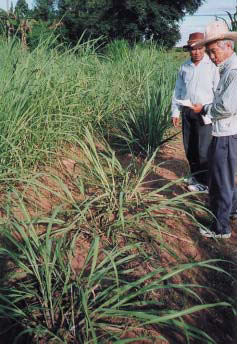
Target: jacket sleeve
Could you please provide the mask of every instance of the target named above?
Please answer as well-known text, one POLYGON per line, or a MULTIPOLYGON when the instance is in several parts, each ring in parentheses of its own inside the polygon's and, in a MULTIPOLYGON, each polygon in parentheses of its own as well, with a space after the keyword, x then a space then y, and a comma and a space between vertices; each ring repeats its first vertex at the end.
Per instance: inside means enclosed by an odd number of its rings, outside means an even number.
POLYGON ((205 106, 205 111, 207 112, 208 116, 212 118, 214 120, 222 119, 230 117, 237 115, 237 97, 233 96, 236 94, 237 86, 237 70, 231 70, 223 88, 219 93, 217 88, 217 93, 214 99, 214 102, 205 106))
POLYGON ((213 91, 215 92, 219 83, 220 77, 219 68, 215 66, 214 67, 213 85, 213 91))
POLYGON ((181 106, 176 103, 175 99, 181 99, 182 90, 184 86, 184 82, 182 76, 182 66, 179 71, 175 86, 175 88, 173 92, 171 110, 171 117, 179 117, 180 115, 181 106))

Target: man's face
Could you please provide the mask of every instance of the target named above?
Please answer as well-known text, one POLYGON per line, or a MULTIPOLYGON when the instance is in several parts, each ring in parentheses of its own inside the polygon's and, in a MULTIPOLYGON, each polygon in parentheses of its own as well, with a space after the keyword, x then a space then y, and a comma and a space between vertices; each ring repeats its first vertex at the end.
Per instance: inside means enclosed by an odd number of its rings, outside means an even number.
POLYGON ((210 58, 214 64, 218 65, 230 57, 233 52, 233 51, 229 44, 227 43, 226 42, 223 46, 219 46, 217 42, 213 42, 208 44, 207 45, 207 52, 210 58))
POLYGON ((205 51, 205 47, 199 47, 195 48, 190 48, 189 51, 191 59, 193 63, 199 63, 202 59, 204 55, 205 51))

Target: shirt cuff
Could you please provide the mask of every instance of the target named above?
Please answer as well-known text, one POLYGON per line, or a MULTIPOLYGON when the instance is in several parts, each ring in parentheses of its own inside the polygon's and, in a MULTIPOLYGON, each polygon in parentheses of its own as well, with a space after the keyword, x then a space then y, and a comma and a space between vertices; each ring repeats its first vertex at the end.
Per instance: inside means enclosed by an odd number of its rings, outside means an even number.
POLYGON ((213 104, 205 104, 203 107, 202 111, 201 112, 202 115, 205 116, 208 114, 209 115, 211 114, 208 113, 212 105, 213 104))
POLYGON ((173 119, 173 117, 178 118, 180 117, 180 112, 178 111, 174 111, 171 116, 173 119))

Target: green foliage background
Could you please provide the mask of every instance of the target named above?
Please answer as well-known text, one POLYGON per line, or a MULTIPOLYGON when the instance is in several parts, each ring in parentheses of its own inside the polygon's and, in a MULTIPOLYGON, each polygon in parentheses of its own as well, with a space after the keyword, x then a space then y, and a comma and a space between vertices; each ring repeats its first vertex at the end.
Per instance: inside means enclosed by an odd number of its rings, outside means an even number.
MULTIPOLYGON (((132 43, 147 40, 152 40, 165 47, 172 47, 180 38, 179 28, 180 22, 187 13, 194 13, 203 2, 205 0, 164 0, 160 1, 154 0, 95 0, 91 1, 79 0, 35 0, 33 8, 29 9, 25 0, 18 0, 15 7, 11 9, 10 13, 4 15, 7 17, 16 16, 20 19, 27 18, 45 22, 50 25, 57 23, 62 23, 63 29, 59 32, 61 39, 71 44, 75 44, 83 36, 83 40, 93 39, 97 39, 102 36, 104 39, 104 43, 117 39, 125 39, 132 43)), ((43 34, 45 34, 44 24, 42 27, 43 34)))

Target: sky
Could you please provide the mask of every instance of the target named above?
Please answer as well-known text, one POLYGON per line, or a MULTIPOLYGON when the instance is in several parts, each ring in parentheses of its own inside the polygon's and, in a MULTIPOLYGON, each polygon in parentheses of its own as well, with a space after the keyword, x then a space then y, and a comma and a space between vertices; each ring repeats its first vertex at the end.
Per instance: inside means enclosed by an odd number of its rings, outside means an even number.
POLYGON ((186 44, 188 39, 189 34, 193 32, 204 32, 205 28, 207 24, 215 19, 215 14, 229 21, 228 16, 225 11, 228 11, 233 14, 236 10, 237 0, 206 0, 203 5, 199 7, 198 11, 192 16, 186 16, 180 26, 181 40, 177 44, 177 46, 182 46, 186 44))
MULTIPOLYGON (((7 0, 0 0, 0 8, 4 9, 5 11, 7 6, 6 3, 7 5, 7 0)), ((18 0, 8 0, 9 8, 12 1, 13 5, 15 5, 17 1, 18 0)), ((35 0, 26 0, 26 1, 30 7, 31 5, 32 7, 32 5, 34 1, 35 0)))
MULTIPOLYGON (((193 32, 203 32, 207 24, 215 19, 215 15, 225 18, 228 22, 228 17, 225 11, 229 11, 230 13, 234 13, 237 5, 237 0, 206 0, 203 5, 199 7, 198 11, 192 16, 186 16, 180 26, 181 40, 177 44, 177 46, 181 46, 185 45, 188 39, 189 34, 193 32)), ((6 9, 7 0, 0 0, 0 8, 6 9)), ((30 7, 32 6, 34 0, 27 0, 30 7)), ((13 6, 17 0, 12 0, 13 6)), ((8 0, 10 6, 11 0, 8 0)))

